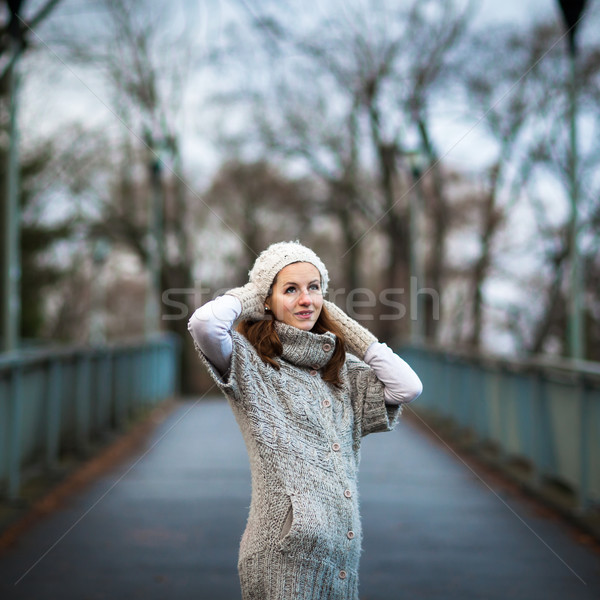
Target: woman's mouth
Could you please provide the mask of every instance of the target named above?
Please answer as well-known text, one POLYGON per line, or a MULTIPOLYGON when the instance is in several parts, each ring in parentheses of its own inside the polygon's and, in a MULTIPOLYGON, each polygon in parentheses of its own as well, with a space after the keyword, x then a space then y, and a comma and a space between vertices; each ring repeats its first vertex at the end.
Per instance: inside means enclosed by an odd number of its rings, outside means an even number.
POLYGON ((309 319, 313 313, 313 311, 300 311, 302 312, 295 313, 295 315, 297 318, 304 319, 309 319))

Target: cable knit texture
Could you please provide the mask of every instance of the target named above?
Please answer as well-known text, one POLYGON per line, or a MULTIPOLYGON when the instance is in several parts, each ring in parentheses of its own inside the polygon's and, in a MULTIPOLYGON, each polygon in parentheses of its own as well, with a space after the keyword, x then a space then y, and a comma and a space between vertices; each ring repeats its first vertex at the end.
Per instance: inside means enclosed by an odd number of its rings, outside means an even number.
MULTIPOLYGON (((240 300, 242 307, 242 311, 239 317, 243 320, 251 320, 256 321, 265 318, 264 301, 259 294, 257 286, 253 282, 249 282, 241 287, 229 289, 225 294, 233 296, 240 300)), ((272 318, 270 314, 267 318, 272 318)))
POLYGON ((324 300, 324 304, 330 315, 342 328, 347 347, 349 351, 357 356, 362 360, 369 346, 379 340, 367 329, 351 318, 341 309, 336 305, 328 300, 324 300))
POLYGON ((317 268, 321 276, 321 287, 323 295, 327 292, 329 277, 328 272, 324 264, 314 251, 296 241, 273 243, 259 255, 249 273, 249 281, 257 287, 259 296, 263 302, 269 294, 270 289, 277 274, 282 269, 288 265, 297 262, 309 262, 317 268))
POLYGON ((332 333, 316 334, 276 321, 275 326, 283 346, 279 372, 262 361, 248 340, 237 331, 232 331, 233 350, 229 372, 222 378, 196 343, 196 350, 220 389, 225 393, 243 435, 248 453, 252 478, 252 496, 247 524, 240 543, 238 566, 243 600, 358 600, 358 570, 363 538, 357 484, 361 438, 369 433, 391 431, 401 415, 401 406, 384 404, 384 387, 370 367, 349 353, 341 373, 343 387, 339 389, 323 380, 319 373, 333 354, 337 338, 332 333))

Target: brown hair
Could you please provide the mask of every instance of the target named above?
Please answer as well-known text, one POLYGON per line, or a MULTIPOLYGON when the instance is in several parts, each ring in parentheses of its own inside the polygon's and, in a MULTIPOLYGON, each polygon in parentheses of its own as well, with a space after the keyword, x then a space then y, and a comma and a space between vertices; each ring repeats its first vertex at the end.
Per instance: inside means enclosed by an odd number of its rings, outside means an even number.
MULTIPOLYGON (((275 318, 256 321, 245 320, 239 323, 237 330, 245 336, 254 347, 262 360, 279 370, 280 366, 275 357, 280 356, 284 349, 274 326, 275 318)), ((318 334, 331 332, 338 338, 333 355, 321 372, 322 379, 338 387, 342 386, 340 372, 345 360, 345 340, 340 327, 334 319, 328 313, 323 305, 320 314, 311 331, 318 334)))

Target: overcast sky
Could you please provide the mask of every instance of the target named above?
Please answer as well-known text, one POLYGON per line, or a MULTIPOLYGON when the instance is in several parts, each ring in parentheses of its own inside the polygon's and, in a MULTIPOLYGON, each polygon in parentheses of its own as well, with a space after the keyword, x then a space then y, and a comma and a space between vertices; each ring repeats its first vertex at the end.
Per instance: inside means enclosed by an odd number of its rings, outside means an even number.
POLYGON ((478 11, 478 22, 496 21, 519 22, 527 23, 534 17, 538 17, 541 15, 560 15, 557 0, 479 0, 480 8, 478 11))
MULTIPOLYGON (((35 85, 23 107, 24 119, 30 116, 36 121, 35 133, 54 130, 57 123, 79 117, 89 124, 116 120, 106 106, 110 101, 100 83, 84 72, 79 79, 67 65, 61 64, 59 49, 55 56, 47 52, 47 60, 54 64, 47 74, 48 81, 35 85), (57 89, 56 82, 61 79, 61 86, 57 89), (40 94, 40 85, 46 93, 40 94)), ((246 20, 250 12, 257 14, 264 6, 283 5, 275 0, 171 0, 175 12, 194 22, 198 22, 196 39, 209 38, 214 40, 215 31, 220 31, 229 17, 236 16, 246 20)), ((561 19, 558 0, 474 0, 476 15, 475 22, 478 27, 484 27, 488 24, 511 23, 526 25, 533 19, 561 19)), ((447 159, 461 163, 472 161, 471 145, 483 143, 477 130, 471 131, 465 139, 465 123, 450 120, 437 127, 438 143, 443 154, 448 153, 447 159)), ((369 0, 286 0, 286 5, 301 13, 304 18, 318 17, 318 13, 345 10, 349 7, 364 7, 369 5, 369 0)), ((194 163, 195 171, 211 172, 207 164, 208 149, 201 150, 188 134, 185 143, 195 150, 188 155, 189 162, 194 163)), ((63 0, 58 12, 63 11, 67 14, 78 14, 92 19, 94 15, 87 0, 63 0)), ((198 100, 203 90, 210 88, 210 80, 203 75, 202 86, 192 85, 189 113, 194 116, 199 109, 198 100)), ((489 158, 484 151, 476 155, 483 163, 489 158)), ((588 0, 588 6, 596 4, 598 0, 588 0)), ((158 6, 164 4, 165 0, 155 0, 158 6)), ((414 0, 404 0, 408 4, 414 0)), ((389 0, 378 0, 385 3, 389 0)), ((465 4, 470 0, 462 0, 465 4)))

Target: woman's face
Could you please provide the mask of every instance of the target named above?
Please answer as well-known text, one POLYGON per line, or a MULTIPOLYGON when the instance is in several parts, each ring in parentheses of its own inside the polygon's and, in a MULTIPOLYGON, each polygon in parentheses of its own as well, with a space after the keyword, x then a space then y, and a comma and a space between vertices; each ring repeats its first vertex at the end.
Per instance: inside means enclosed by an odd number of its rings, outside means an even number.
POLYGON ((316 267, 310 263, 304 262, 289 264, 279 272, 272 287, 272 294, 267 298, 265 303, 273 313, 276 319, 285 323, 307 331, 312 329, 320 314, 323 302, 320 279, 320 273, 316 267))

